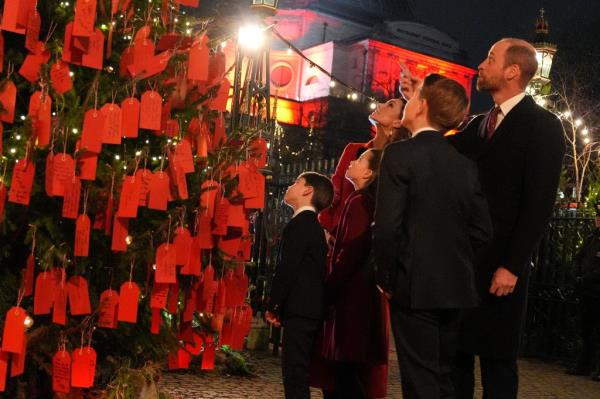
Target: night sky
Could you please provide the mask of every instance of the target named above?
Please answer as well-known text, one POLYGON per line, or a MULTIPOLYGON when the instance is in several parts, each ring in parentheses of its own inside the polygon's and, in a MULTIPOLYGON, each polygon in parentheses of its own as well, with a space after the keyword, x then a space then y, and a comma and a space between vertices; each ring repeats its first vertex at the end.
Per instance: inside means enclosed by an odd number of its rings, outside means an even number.
MULTIPOLYGON (((558 58, 561 54, 561 48, 567 52, 566 48, 580 39, 571 37, 567 41, 563 37, 571 30, 576 29, 579 21, 595 17, 596 24, 600 24, 600 14, 590 15, 591 10, 598 11, 599 0, 428 0, 414 0, 417 18, 420 22, 434 26, 455 38, 468 53, 468 66, 475 68, 484 59, 491 44, 503 37, 515 37, 531 40, 534 33, 534 23, 542 6, 546 11, 546 17, 550 24, 551 39, 559 45, 558 58)), ((478 112, 490 107, 492 103, 488 95, 474 92, 472 110, 478 112)))

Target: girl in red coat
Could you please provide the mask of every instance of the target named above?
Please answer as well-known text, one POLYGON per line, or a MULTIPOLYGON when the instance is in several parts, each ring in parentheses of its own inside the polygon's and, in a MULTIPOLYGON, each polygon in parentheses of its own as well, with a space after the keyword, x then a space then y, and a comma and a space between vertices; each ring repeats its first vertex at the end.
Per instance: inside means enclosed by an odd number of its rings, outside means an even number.
POLYGON ((371 227, 375 205, 374 186, 381 157, 382 150, 369 149, 356 160, 351 161, 346 173, 346 177, 356 189, 348 197, 341 214, 326 279, 325 292, 331 315, 325 323, 323 349, 323 355, 328 361, 335 379, 334 392, 327 392, 326 398, 374 398, 385 397, 387 384, 387 373, 381 373, 381 366, 387 365, 389 332, 386 300, 376 287, 372 270, 372 266, 369 262, 371 249, 371 227), (377 378, 373 378, 373 373, 377 373, 377 378))

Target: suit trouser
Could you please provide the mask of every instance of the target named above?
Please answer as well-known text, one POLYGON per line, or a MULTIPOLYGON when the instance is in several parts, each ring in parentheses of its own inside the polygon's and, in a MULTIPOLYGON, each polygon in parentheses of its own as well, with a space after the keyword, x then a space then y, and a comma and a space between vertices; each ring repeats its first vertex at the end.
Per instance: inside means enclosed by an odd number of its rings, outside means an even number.
POLYGON ((317 332, 321 325, 321 321, 299 317, 295 317, 284 320, 284 326, 282 347, 282 371, 285 396, 286 399, 310 399, 309 378, 309 370, 312 352, 317 332))
MULTIPOLYGON (((516 399, 518 390, 518 371, 516 359, 499 359, 480 357, 481 380, 484 392, 483 399, 516 399)), ((453 377, 456 394, 456 399, 473 399, 474 395, 474 355, 458 352, 456 359, 456 366, 453 377)))
POLYGON ((404 399, 439 399, 454 398, 454 390, 452 382, 452 373, 457 345, 460 310, 451 309, 437 310, 413 310, 397 306, 391 303, 390 316, 399 359, 403 395, 404 399))

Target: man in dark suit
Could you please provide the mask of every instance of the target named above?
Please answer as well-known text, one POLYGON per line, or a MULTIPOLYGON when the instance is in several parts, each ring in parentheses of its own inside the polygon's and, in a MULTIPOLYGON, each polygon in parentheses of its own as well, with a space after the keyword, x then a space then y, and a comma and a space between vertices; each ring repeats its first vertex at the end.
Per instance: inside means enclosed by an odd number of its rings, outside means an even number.
POLYGON ((465 116, 468 100, 464 88, 454 81, 439 75, 429 75, 406 106, 402 123, 413 133, 411 139, 390 144, 385 150, 381 165, 374 226, 374 244, 378 284, 390 298, 390 314, 400 365, 404 399, 434 399, 454 397, 451 375, 456 349, 460 309, 476 307, 478 303, 473 268, 473 256, 491 237, 491 223, 485 199, 480 191, 476 166, 452 147, 440 132, 455 128, 465 116))
POLYGON ((324 316, 324 306, 323 291, 326 266, 327 246, 324 232, 317 219, 317 213, 329 206, 333 197, 333 187, 331 181, 323 175, 312 172, 305 172, 299 176, 286 192, 283 201, 295 210, 293 217, 283 230, 276 268, 272 284, 269 307, 266 317, 267 321, 277 326, 283 325, 284 329, 282 355, 282 371, 286 399, 304 399, 311 398, 308 379, 310 360, 315 337, 324 316))
MULTIPOLYGON (((482 300, 481 308, 467 314, 462 324, 455 382, 458 399, 473 398, 474 374, 474 355, 479 355, 485 399, 513 399, 517 397, 518 385, 517 358, 526 309, 528 286, 532 255, 546 227, 554 206, 565 147, 562 125, 556 116, 536 104, 531 97, 525 95, 525 89, 537 70, 536 51, 528 42, 518 39, 503 39, 492 46, 486 59, 479 65, 477 90, 489 92, 496 104, 491 111, 474 119, 463 131, 448 139, 459 151, 475 161, 478 166, 483 191, 488 201, 494 229, 494 238, 477 271, 478 286, 482 300)), ((401 82, 409 97, 415 81, 406 75, 401 82)))

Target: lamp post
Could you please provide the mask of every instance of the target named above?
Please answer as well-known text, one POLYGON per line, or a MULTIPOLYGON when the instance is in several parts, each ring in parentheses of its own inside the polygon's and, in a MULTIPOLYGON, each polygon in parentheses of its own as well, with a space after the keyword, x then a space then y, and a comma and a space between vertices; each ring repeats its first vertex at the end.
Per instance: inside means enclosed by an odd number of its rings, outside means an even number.
POLYGON ((538 69, 528 88, 528 92, 535 97, 539 102, 543 101, 543 97, 549 95, 552 89, 551 84, 550 75, 554 56, 557 50, 557 46, 549 40, 549 25, 545 17, 545 10, 542 8, 536 23, 535 39, 532 43, 536 50, 536 56, 538 63, 538 69))

